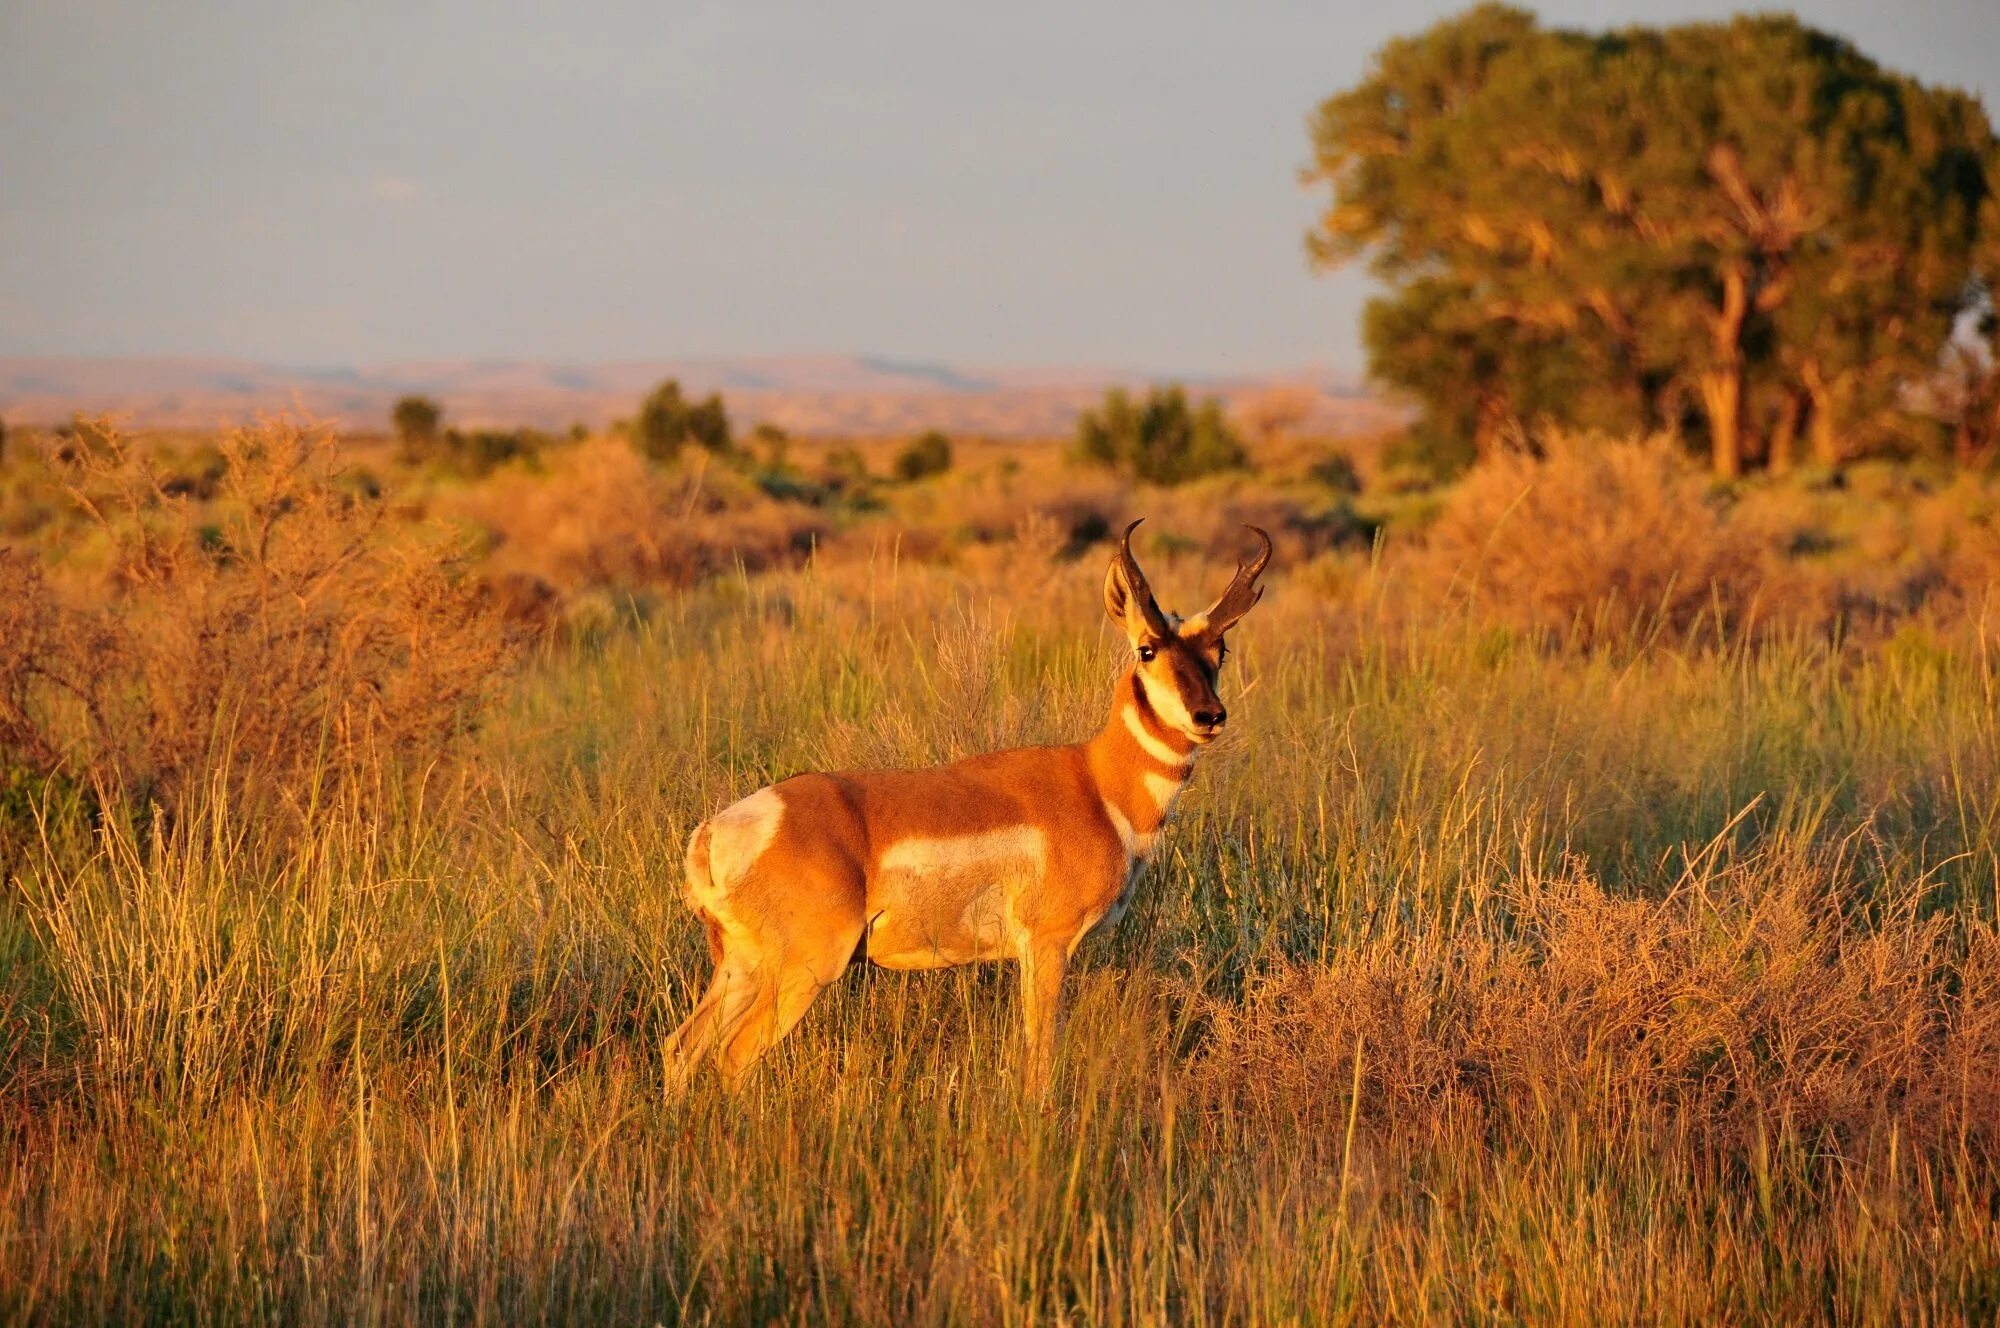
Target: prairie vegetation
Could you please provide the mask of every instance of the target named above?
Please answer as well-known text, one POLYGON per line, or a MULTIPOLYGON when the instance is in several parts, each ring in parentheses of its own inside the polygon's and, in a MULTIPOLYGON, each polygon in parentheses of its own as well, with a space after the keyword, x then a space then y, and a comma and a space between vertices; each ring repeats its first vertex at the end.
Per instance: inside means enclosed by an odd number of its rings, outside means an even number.
POLYGON ((4 631, 10 680, 74 668, 64 632, 113 633, 111 693, 145 735, 168 713, 210 722, 137 768, 68 701, 9 710, 12 775, 0 1003, 0 1313, 21 1320, 1123 1322, 1942 1320, 2000 1311, 1999 750, 1990 618, 1997 489, 1977 476, 1887 468, 1716 489, 1667 444, 1558 438, 1443 490, 1413 492, 1374 456, 1289 437, 1257 444, 1253 468, 1162 491, 1061 461, 1058 448, 959 444, 944 474, 884 484, 899 444, 791 444, 792 490, 696 447, 661 465, 618 438, 559 444, 480 479, 280 426, 225 442, 205 488, 176 480, 207 453, 185 441, 14 439, 10 575, 41 578, 58 632, 4 631), (1098 605, 1109 521, 1151 514, 1144 554, 1163 593, 1212 584, 1239 519, 1267 523, 1281 542, 1272 595, 1240 632, 1227 690, 1237 725, 1203 768, 1126 922, 1086 945, 1051 1105, 1022 1101, 1011 972, 856 973, 828 994, 738 1100, 705 1078, 683 1099, 662 1092, 659 1046, 705 979, 705 948, 679 902, 681 844, 701 815, 777 775, 809 767, 916 763, 1089 730, 1119 657, 1098 605), (416 669, 455 679, 430 708, 396 708, 416 669), (499 586, 533 576, 542 616, 508 619, 499 586), (117 617, 129 600, 203 644, 117 617))
POLYGON ((393 439, 270 424, 224 438, 11 427, 0 468, 0 1319, 28 1322, 900 1323, 1991 1322, 2000 1317, 2000 528, 1996 144, 1976 100, 1915 83, 1782 16, 1593 36, 1489 4, 1383 50, 1363 84, 1321 106, 1310 178, 1331 191, 1314 254, 1369 261, 1388 287, 1367 318, 1374 373, 1422 411, 1404 438, 1304 437, 1311 400, 1274 393, 1231 416, 1176 389, 1106 397, 1068 447, 953 436, 817 438, 737 424, 668 380, 611 432, 459 431, 422 397, 396 407, 393 439), (912 765, 1090 732, 1123 651, 1099 607, 1110 532, 1145 514, 1139 552, 1172 608, 1259 524, 1277 541, 1267 601, 1237 632, 1223 690, 1234 722, 1198 772, 1122 926, 1083 946, 1050 1099, 1023 1095, 1012 971, 849 974, 732 1098, 710 1077, 668 1093, 660 1045, 706 982, 707 949, 681 902, 682 844, 700 818, 763 783, 806 768, 912 765))
POLYGON ((275 797, 303 815, 328 785, 408 755, 427 757, 478 707, 511 652, 486 593, 467 573, 470 552, 463 536, 403 522, 390 532, 388 504, 342 480, 330 431, 279 423, 227 435, 200 457, 198 483, 102 425, 86 425, 65 448, 52 479, 74 522, 41 558, 26 550, 0 549, 0 754, 14 777, 88 782, 97 796, 141 806, 182 804, 206 789, 240 807, 275 797))

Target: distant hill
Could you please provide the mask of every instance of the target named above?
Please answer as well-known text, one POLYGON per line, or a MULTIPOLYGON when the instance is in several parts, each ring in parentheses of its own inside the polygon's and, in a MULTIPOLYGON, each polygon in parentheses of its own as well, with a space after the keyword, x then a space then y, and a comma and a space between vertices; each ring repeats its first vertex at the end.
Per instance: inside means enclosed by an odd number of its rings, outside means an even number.
MULTIPOLYGON (((296 410, 355 429, 386 428, 393 401, 406 394, 423 394, 443 402, 451 423, 563 429, 578 420, 595 428, 631 414, 648 389, 671 376, 695 393, 721 391, 739 422, 767 421, 807 436, 893 434, 932 428, 1014 439, 1065 433, 1110 384, 1144 387, 1147 375, 1078 367, 988 369, 906 362, 863 354, 651 360, 585 364, 519 360, 414 362, 353 367, 293 368, 227 359, 0 357, 0 420, 50 425, 80 412, 119 416, 139 427, 207 428, 281 410, 296 410)), ((1188 381, 1190 388, 1236 400, 1282 384, 1309 389, 1313 406, 1306 428, 1352 433, 1400 418, 1350 380, 1315 370, 1289 374, 1188 381)))

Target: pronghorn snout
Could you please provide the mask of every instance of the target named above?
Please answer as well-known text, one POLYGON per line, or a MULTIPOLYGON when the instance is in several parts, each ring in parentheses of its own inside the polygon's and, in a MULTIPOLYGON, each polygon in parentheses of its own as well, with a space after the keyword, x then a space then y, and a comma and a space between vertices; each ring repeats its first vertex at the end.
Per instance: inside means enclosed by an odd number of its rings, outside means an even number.
POLYGON ((1227 711, 1219 704, 1212 708, 1203 708, 1192 710, 1191 717, 1196 725, 1206 732, 1212 734, 1217 731, 1226 723, 1227 711))

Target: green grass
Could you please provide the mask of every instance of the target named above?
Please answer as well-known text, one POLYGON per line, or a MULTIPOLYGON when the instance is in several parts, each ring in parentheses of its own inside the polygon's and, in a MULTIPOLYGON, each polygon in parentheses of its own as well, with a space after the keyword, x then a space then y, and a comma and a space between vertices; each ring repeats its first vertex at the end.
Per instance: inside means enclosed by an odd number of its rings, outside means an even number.
POLYGON ((1994 930, 2000 775, 1992 662, 1976 643, 1907 636, 1868 652, 1778 641, 1755 650, 1547 652, 1470 623, 1390 634, 1280 590, 1243 624, 1227 693, 1237 730, 1205 766, 1122 928, 1085 944, 1051 1103, 1022 1101, 1012 971, 849 972, 736 1099, 705 1077, 683 1099, 663 1094, 659 1044, 701 988, 707 955, 678 898, 682 844, 699 817, 769 779, 810 767, 928 762, 1000 744, 1081 736, 1099 722, 1116 656, 1086 567, 1031 595, 988 596, 943 572, 888 566, 712 585, 538 660, 460 764, 322 809, 296 837, 240 821, 220 797, 145 832, 51 841, 24 856, 0 910, 0 1316, 26 1321, 1129 1323, 1990 1321, 2000 1310, 2000 945, 1994 930))

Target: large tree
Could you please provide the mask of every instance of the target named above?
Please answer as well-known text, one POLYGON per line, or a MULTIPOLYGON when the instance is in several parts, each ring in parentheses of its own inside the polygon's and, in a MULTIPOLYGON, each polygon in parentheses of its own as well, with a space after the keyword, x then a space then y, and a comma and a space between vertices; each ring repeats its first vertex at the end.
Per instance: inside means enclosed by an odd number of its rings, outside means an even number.
POLYGON ((1910 383, 1934 373, 1959 317, 1978 300, 1982 225, 1999 172, 1991 128, 1976 99, 1887 71, 1843 41, 1779 15, 1602 34, 1544 28, 1525 10, 1486 4, 1381 50, 1367 80, 1317 109, 1309 180, 1327 186, 1331 200, 1307 243, 1316 263, 1332 266, 1364 257, 1389 290, 1370 304, 1363 329, 1375 375, 1423 404, 1426 431, 1441 450, 1481 451, 1508 433, 1544 420, 1615 429, 1682 428, 1705 437, 1719 473, 1791 461, 1805 438, 1824 461, 1887 437, 1910 383))

